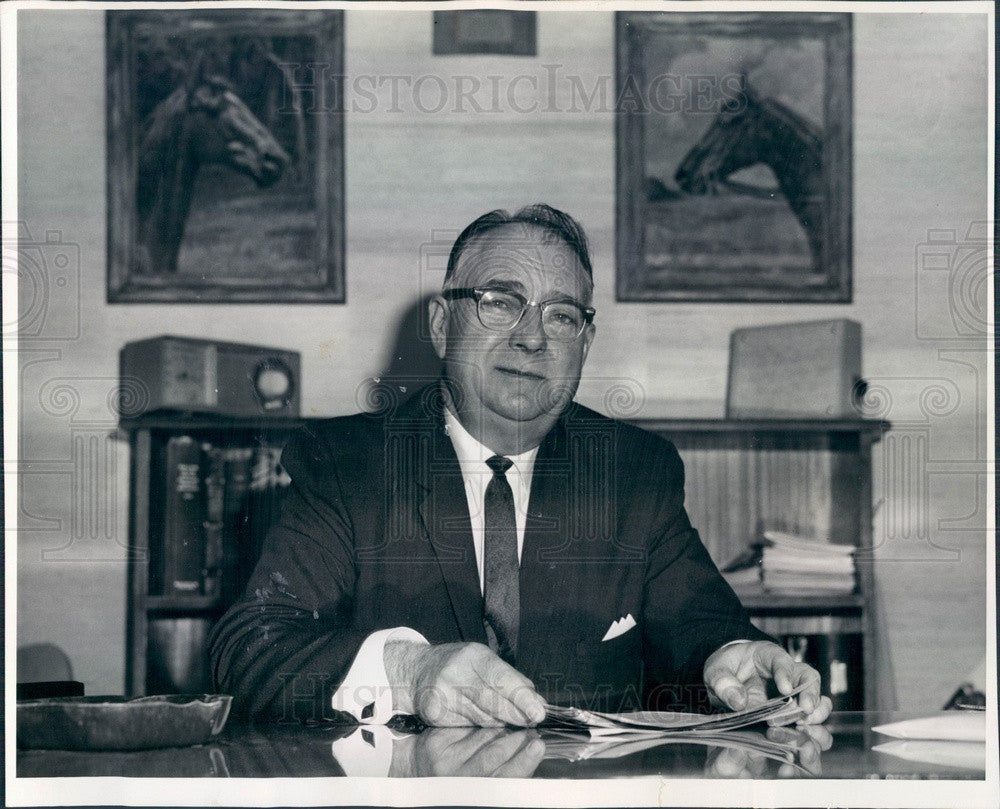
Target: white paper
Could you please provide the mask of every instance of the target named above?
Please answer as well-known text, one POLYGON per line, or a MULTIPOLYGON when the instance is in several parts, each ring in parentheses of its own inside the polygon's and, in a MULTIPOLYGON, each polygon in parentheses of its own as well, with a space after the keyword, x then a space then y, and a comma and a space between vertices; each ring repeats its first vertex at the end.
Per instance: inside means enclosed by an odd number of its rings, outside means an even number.
POLYGON ((788 695, 774 698, 756 707, 727 713, 702 714, 668 711, 638 711, 619 713, 605 713, 569 707, 547 706, 546 724, 568 730, 588 730, 592 736, 604 736, 636 731, 659 732, 714 732, 733 729, 768 720, 791 721, 802 713, 792 697, 805 688, 804 683, 788 695))
POLYGON ((872 730, 883 735, 904 739, 943 740, 986 742, 986 719, 985 712, 971 711, 949 711, 938 715, 904 721, 873 727, 872 730))
POLYGON ((874 751, 890 755, 910 761, 985 771, 986 752, 985 744, 981 742, 963 741, 897 739, 872 747, 874 751))

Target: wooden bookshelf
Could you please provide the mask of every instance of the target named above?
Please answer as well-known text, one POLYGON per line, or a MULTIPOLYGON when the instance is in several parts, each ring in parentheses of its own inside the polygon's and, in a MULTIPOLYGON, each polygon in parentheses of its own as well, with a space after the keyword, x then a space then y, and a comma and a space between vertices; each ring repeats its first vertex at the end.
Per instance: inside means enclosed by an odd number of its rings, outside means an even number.
POLYGON ((777 418, 725 419, 672 418, 668 419, 638 419, 628 420, 631 424, 650 431, 672 435, 696 433, 771 434, 808 433, 864 435, 876 441, 892 427, 888 421, 863 419, 783 419, 777 418))
POLYGON ((801 597, 766 591, 763 587, 745 588, 737 592, 752 618, 766 632, 779 625, 783 634, 812 634, 819 618, 828 618, 830 624, 861 635, 864 710, 878 709, 877 672, 872 664, 879 639, 872 560, 873 541, 872 448, 892 426, 887 421, 852 419, 689 419, 636 420, 636 425, 669 438, 676 445, 685 465, 685 508, 717 565, 724 566, 757 538, 764 528, 805 534, 816 531, 837 543, 855 546, 857 588, 853 593, 801 597))
MULTIPOLYGON (((157 522, 162 520, 162 504, 158 503, 155 475, 161 474, 156 461, 172 436, 188 435, 200 442, 221 446, 281 446, 293 430, 306 420, 286 418, 238 418, 200 414, 158 413, 124 421, 119 424, 119 432, 130 444, 130 542, 126 626, 126 694, 139 697, 150 689, 151 662, 171 657, 168 651, 158 647, 164 635, 156 630, 172 622, 190 633, 192 622, 198 622, 207 627, 219 618, 228 606, 231 599, 202 593, 169 593, 150 591, 155 579, 151 565, 162 550, 150 546, 157 522)), ((198 644, 205 633, 191 633, 186 642, 198 644)))
MULTIPOLYGON (((760 588, 741 591, 741 600, 760 626, 807 627, 826 616, 844 626, 860 627, 864 661, 873 661, 877 642, 872 555, 872 447, 889 428, 888 422, 844 419, 735 419, 635 419, 634 424, 674 441, 685 464, 687 512, 716 563, 723 566, 758 536, 761 527, 800 531, 817 527, 828 531, 835 541, 857 546, 857 590, 853 593, 802 598, 772 593, 760 588)), ((163 413, 122 421, 119 429, 131 446, 130 548, 128 577, 126 691, 133 697, 147 692, 148 662, 162 652, 151 637, 151 622, 192 619, 214 622, 228 606, 226 599, 202 594, 166 594, 150 591, 150 528, 161 516, 150 494, 154 491, 155 457, 172 435, 188 435, 208 443, 280 445, 294 429, 310 421, 296 418, 238 418, 200 414, 163 413)), ((867 664, 864 677, 864 708, 877 709, 876 671, 867 664)))
POLYGON ((747 610, 754 614, 804 614, 860 611, 865 605, 865 598, 861 593, 822 595, 809 597, 791 596, 766 591, 761 588, 750 589, 736 588, 736 593, 747 610))

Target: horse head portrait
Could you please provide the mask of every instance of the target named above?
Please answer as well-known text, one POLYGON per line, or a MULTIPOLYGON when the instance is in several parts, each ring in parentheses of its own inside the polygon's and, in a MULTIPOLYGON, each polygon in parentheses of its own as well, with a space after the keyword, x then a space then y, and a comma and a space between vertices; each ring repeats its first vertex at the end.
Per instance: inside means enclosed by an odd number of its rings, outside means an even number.
POLYGON ((739 94, 723 103, 719 112, 701 139, 690 149, 677 168, 674 178, 682 192, 693 195, 741 194, 760 198, 775 199, 783 196, 804 230, 815 265, 822 256, 824 190, 822 164, 822 135, 812 123, 776 100, 759 95, 743 77, 739 94), (778 187, 768 188, 732 180, 731 174, 758 164, 768 165, 775 177, 778 187))
POLYGON ((258 188, 266 188, 279 180, 290 162, 290 156, 271 132, 251 111, 224 76, 210 69, 205 58, 199 57, 185 81, 157 104, 143 122, 138 151, 137 202, 138 226, 138 271, 147 274, 175 273, 186 221, 190 212, 193 187, 200 167, 207 164, 219 164, 251 178, 258 188))

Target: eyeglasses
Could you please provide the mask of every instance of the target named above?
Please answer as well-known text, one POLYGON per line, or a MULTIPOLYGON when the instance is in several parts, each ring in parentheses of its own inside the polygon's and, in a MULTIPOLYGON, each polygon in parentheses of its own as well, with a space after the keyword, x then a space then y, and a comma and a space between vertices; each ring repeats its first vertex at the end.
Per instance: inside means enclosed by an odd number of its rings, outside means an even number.
POLYGON ((448 289, 443 292, 443 297, 448 300, 471 298, 476 301, 478 318, 484 327, 491 330, 504 332, 514 330, 530 306, 540 307, 542 327, 546 337, 554 341, 569 342, 579 337, 587 324, 591 323, 596 312, 594 308, 584 306, 572 300, 558 299, 540 302, 530 302, 520 293, 502 289, 477 287, 448 289))

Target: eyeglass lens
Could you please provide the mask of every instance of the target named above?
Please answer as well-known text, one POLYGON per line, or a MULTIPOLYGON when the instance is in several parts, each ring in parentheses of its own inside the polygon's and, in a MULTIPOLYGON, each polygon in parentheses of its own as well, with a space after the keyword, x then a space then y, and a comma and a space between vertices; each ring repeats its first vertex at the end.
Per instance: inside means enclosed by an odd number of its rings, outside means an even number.
MULTIPOLYGON (((484 326, 488 328, 503 331, 511 329, 519 321, 526 306, 525 302, 517 296, 503 291, 490 290, 483 293, 478 303, 478 315, 484 326)), ((546 336, 554 340, 573 340, 580 334, 584 326, 584 315, 575 305, 565 302, 554 301, 546 303, 542 306, 542 325, 546 336)))

